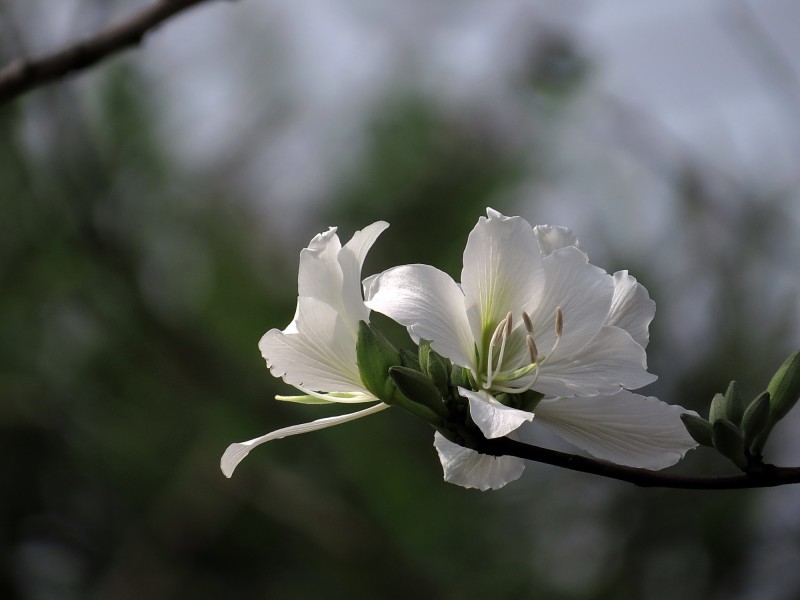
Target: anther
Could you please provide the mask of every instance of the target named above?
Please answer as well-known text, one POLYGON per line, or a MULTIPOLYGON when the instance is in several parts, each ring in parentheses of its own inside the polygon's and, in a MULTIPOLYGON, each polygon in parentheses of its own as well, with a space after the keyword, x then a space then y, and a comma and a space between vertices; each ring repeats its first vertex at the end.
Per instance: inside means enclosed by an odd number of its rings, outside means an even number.
POLYGON ((563 314, 562 309, 558 306, 556 313, 556 318, 555 327, 556 335, 559 337, 563 334, 563 314))
POLYGON ((513 318, 511 312, 508 312, 505 322, 506 326, 505 327, 505 335, 506 337, 510 336, 512 329, 513 318))
POLYGON ((524 324, 525 327, 529 334, 533 334, 533 324, 527 312, 523 311, 522 313, 522 317, 524 324))
POLYGON ((538 350, 536 346, 535 342, 532 335, 526 336, 526 341, 531 361, 531 364, 536 364, 538 360, 538 350))

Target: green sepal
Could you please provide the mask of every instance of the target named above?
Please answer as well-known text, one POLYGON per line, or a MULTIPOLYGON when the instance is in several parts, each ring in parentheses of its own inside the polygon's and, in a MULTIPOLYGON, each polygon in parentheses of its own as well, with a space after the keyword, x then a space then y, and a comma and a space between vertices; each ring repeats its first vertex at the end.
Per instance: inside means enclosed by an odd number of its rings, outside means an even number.
POLYGON ((389 370, 390 376, 402 395, 413 403, 424 407, 439 416, 446 419, 449 413, 443 403, 442 395, 435 384, 426 376, 422 373, 405 367, 397 366, 389 370))
POLYGON ((360 320, 358 332, 356 350, 358 368, 361 380, 367 390, 372 394, 383 401, 388 403, 392 396, 394 384, 389 376, 389 368, 402 364, 400 354, 380 333, 372 324, 360 320))
POLYGON ((741 393, 737 381, 731 381, 725 394, 725 410, 726 418, 734 424, 740 427, 746 405, 741 393))
POLYGON ((709 420, 712 424, 721 419, 727 419, 726 402, 725 395, 718 393, 714 395, 711 403, 709 413, 709 420))
POLYGON ((800 350, 788 357, 777 371, 768 385, 767 390, 770 394, 771 412, 771 421, 773 425, 786 416, 800 397, 800 350))
MULTIPOLYGON (((275 395, 275 400, 279 401, 313 405, 334 403, 336 401, 309 395, 290 396, 280 395, 275 395)), ((337 394, 341 397, 349 397, 349 394, 337 394)), ((332 397, 336 397, 338 395, 336 394, 327 394, 332 397)))
POLYGON ((699 416, 688 413, 682 413, 680 417, 689 434, 698 444, 709 447, 714 447, 712 435, 712 426, 709 421, 699 416))
POLYGON ((729 420, 722 418, 713 422, 712 427, 712 439, 714 447, 722 454, 728 458, 743 470, 746 470, 749 462, 745 450, 743 438, 738 428, 729 420))
POLYGON ((762 433, 766 431, 769 425, 770 419, 770 396, 769 392, 765 391, 754 399, 747 407, 744 413, 742 421, 742 430, 745 448, 750 449, 754 455, 760 455, 763 445, 766 441, 766 437, 762 437, 762 433), (755 442, 759 439, 759 443, 755 442))

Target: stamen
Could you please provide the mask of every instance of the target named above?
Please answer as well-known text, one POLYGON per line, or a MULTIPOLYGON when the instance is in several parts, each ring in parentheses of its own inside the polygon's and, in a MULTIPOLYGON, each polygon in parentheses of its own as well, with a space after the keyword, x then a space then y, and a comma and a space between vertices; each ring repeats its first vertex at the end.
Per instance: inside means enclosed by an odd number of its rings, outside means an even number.
POLYGON ((494 332, 491 338, 490 345, 490 351, 493 346, 496 346, 502 333, 506 326, 506 321, 505 319, 499 323, 494 332))
POLYGON ((528 347, 529 355, 531 360, 531 364, 537 363, 538 359, 538 350, 536 346, 535 342, 532 336, 528 335, 526 338, 526 342, 528 347))
POLYGON ((533 324, 527 312, 523 311, 522 313, 522 317, 524 324, 525 327, 529 334, 533 334, 533 324))
POLYGON ((490 389, 495 374, 500 370, 502 363, 507 339, 510 335, 512 328, 513 319, 511 311, 506 317, 497 327, 492 337, 490 344, 488 353, 487 378, 485 389, 490 389), (499 337, 501 344, 497 362, 497 369, 493 367, 494 358, 493 353, 493 349, 497 342, 499 337))
POLYGON ((556 316, 555 329, 557 337, 561 337, 563 330, 563 313, 561 307, 558 307, 556 311, 556 316))

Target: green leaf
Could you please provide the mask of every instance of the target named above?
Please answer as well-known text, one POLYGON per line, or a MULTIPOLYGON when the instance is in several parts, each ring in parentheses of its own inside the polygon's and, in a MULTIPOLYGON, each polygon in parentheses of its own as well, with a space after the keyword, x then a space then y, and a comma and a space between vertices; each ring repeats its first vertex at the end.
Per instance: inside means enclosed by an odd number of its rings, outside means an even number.
POLYGON ((695 415, 687 413, 683 413, 680 417, 689 434, 698 444, 709 447, 714 447, 712 436, 712 424, 707 420, 695 415))
POLYGON ((742 430, 745 448, 750 448, 755 455, 760 455, 763 445, 766 441, 766 436, 761 439, 762 433, 767 430, 770 420, 770 396, 769 392, 765 391, 754 399, 745 410, 742 421, 742 430), (754 443, 758 438, 759 444, 754 443))
POLYGON ((359 371, 361 380, 367 390, 378 398, 388 403, 393 391, 393 383, 389 375, 390 367, 401 365, 401 359, 399 354, 394 348, 380 333, 373 325, 360 320, 359 325, 356 353, 359 371))
POLYGON ((800 397, 800 350, 789 356, 774 375, 767 388, 770 395, 771 411, 771 421, 773 425, 786 416, 800 397))
POLYGON ((722 454, 728 458, 743 470, 746 470, 749 462, 745 451, 743 438, 739 430, 733 423, 726 419, 722 418, 712 423, 712 439, 714 447, 722 454))

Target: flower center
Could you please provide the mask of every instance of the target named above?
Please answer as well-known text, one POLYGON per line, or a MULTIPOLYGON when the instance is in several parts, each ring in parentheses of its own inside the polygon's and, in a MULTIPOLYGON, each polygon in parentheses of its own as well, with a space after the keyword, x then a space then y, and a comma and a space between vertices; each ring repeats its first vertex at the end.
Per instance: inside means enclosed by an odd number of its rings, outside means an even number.
POLYGON ((485 383, 481 386, 485 389, 508 393, 522 393, 532 388, 538 380, 540 367, 557 348, 563 332, 563 313, 560 307, 557 307, 554 326, 556 337, 555 341, 548 354, 539 354, 534 338, 534 330, 531 318, 524 310, 522 314, 522 321, 525 331, 524 346, 516 340, 516 351, 510 360, 506 360, 508 367, 504 369, 507 347, 514 343, 511 339, 515 329, 511 312, 497 325, 489 343, 487 354, 485 383))

